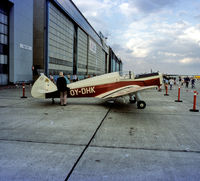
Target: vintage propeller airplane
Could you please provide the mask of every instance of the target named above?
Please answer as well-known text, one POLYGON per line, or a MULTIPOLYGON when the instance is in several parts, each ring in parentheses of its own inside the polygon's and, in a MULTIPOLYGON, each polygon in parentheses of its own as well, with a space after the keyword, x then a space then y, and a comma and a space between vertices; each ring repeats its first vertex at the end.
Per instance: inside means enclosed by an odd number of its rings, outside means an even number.
MULTIPOLYGON (((110 100, 116 100, 116 98, 122 97, 129 96, 130 103, 137 103, 138 109, 143 109, 146 107, 146 103, 141 99, 139 92, 148 89, 158 87, 162 85, 162 74, 158 73, 144 74, 134 77, 134 76, 130 71, 129 74, 122 75, 118 72, 110 73, 90 78, 71 83, 66 86, 71 89, 68 92, 68 97, 72 98, 89 97, 101 98, 107 101, 110 100)), ((43 73, 35 82, 32 88, 31 93, 33 97, 38 98, 59 98, 59 93, 55 84, 47 77, 43 73)))

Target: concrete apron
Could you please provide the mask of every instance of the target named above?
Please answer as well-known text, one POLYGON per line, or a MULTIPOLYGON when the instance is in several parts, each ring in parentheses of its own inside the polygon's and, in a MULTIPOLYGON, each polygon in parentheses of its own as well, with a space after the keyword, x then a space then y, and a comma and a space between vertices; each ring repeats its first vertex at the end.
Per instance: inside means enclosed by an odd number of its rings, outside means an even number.
POLYGON ((42 180, 77 180, 167 180, 198 180, 200 177, 200 153, 199 134, 200 123, 199 119, 200 113, 192 113, 188 111, 192 106, 192 100, 188 98, 193 95, 191 91, 183 92, 182 97, 183 103, 175 103, 174 101, 177 97, 177 87, 170 91, 168 97, 164 97, 163 92, 158 92, 155 90, 144 91, 142 95, 147 104, 146 110, 138 110, 135 104, 124 104, 120 102, 116 104, 108 104, 92 99, 69 99, 67 107, 59 106, 59 100, 56 98, 56 104, 52 105, 50 100, 38 100, 30 97, 30 90, 27 90, 27 99, 20 99, 21 93, 19 89, 3 90, 0 91, 0 158, 0 180, 42 180))

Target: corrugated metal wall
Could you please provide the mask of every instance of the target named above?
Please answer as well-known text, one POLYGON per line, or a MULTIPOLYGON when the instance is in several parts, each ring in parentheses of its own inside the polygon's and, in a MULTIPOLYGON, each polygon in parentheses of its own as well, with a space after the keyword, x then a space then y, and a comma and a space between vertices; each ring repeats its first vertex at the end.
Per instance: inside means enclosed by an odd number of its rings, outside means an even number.
POLYGON ((89 42, 88 57, 88 73, 89 75, 93 74, 96 75, 97 69, 97 46, 98 46, 95 41, 90 38, 89 37, 89 42))
MULTIPOLYGON (((60 71, 62 71, 66 74, 71 74, 75 73, 79 76, 83 77, 86 75, 100 75, 106 73, 106 67, 109 63, 107 53, 108 55, 108 49, 106 53, 106 51, 101 38, 96 35, 94 39, 91 35, 81 27, 72 19, 57 7, 57 5, 53 3, 49 2, 49 6, 48 39, 48 65, 49 73, 56 74, 60 71), (99 41, 96 41, 97 36, 99 41), (107 61, 105 60, 107 56, 107 61)), ((91 30, 95 31, 91 28, 87 31, 91 30)), ((114 71, 116 68, 113 67, 114 71)))
POLYGON ((49 65, 49 72, 53 74, 58 74, 59 71, 63 71, 66 74, 72 74, 73 72, 73 56, 74 36, 74 26, 72 22, 65 16, 51 3, 49 5, 49 19, 48 40, 48 45, 49 65))
POLYGON ((123 71, 122 70, 122 63, 120 59, 116 56, 111 47, 109 47, 109 72, 123 71))
POLYGON ((79 28, 78 29, 78 33, 76 34, 78 34, 77 38, 78 36, 77 45, 77 74, 82 75, 86 75, 87 73, 87 60, 88 54, 87 56, 88 48, 88 37, 86 33, 79 28))
POLYGON ((95 41, 90 38, 89 41, 88 59, 88 74, 93 75, 97 75, 104 74, 105 72, 105 53, 100 45, 98 45, 95 41))
POLYGON ((8 16, 9 12, 8 5, 6 5, 2 4, 1 6, 0 4, 0 85, 4 85, 8 84, 8 75, 9 71, 8 62, 8 43, 9 45, 8 38, 9 34, 8 30, 9 28, 8 16))
POLYGON ((104 74, 105 72, 105 53, 102 48, 103 47, 97 46, 97 75, 104 74))

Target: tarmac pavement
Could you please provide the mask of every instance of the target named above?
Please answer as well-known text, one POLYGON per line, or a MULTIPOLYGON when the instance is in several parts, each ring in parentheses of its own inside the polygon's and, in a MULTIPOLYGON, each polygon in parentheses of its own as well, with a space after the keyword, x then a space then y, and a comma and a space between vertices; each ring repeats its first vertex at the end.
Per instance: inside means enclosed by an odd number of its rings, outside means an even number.
MULTIPOLYGON (((32 98, 30 94, 30 87, 26 86, 26 93, 27 99, 22 99, 22 88, 16 88, 10 89, 6 88, 0 90, 0 181, 62 181, 66 180, 73 181, 95 181, 154 180, 199 181, 200 175, 200 112, 189 112, 193 105, 193 89, 181 87, 181 99, 184 102, 176 102, 178 90, 178 86, 174 86, 173 90, 168 90, 169 96, 164 96, 165 91, 159 92, 156 90, 148 90, 141 93, 147 105, 146 109, 138 110, 135 104, 126 104, 121 100, 115 103, 108 103, 91 98, 85 99, 68 99, 68 104, 66 107, 58 105, 59 99, 56 99, 56 104, 51 104, 51 100, 42 100, 32 98)), ((197 109, 200 109, 200 94, 197 97, 197 109)), ((200 93, 200 82, 198 82, 195 89, 200 93)))

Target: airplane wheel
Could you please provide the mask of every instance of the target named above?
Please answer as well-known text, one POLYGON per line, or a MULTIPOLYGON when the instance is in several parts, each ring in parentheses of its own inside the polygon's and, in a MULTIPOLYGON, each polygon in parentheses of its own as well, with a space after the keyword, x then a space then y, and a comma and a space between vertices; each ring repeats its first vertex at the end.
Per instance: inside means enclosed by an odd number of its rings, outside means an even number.
POLYGON ((136 102, 136 98, 134 96, 132 100, 131 98, 129 101, 131 104, 135 104, 136 102))
POLYGON ((143 101, 138 101, 137 104, 138 109, 144 109, 146 107, 146 103, 143 101))

